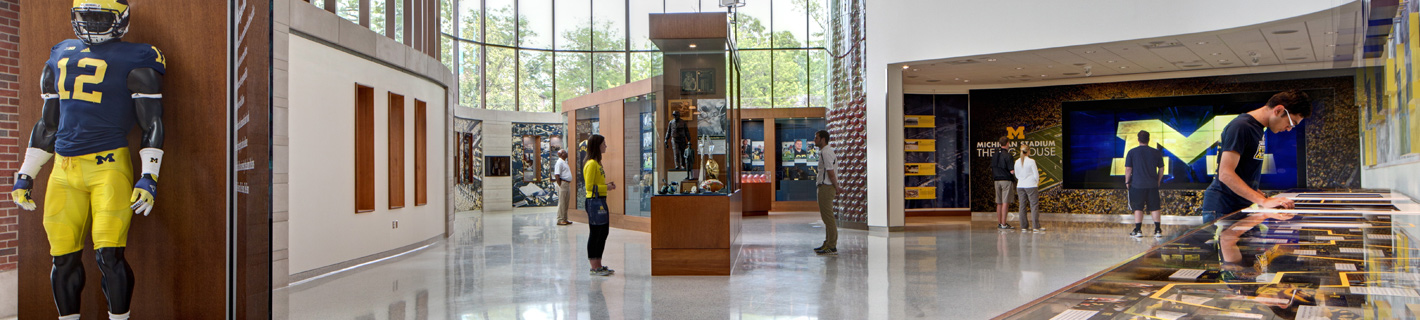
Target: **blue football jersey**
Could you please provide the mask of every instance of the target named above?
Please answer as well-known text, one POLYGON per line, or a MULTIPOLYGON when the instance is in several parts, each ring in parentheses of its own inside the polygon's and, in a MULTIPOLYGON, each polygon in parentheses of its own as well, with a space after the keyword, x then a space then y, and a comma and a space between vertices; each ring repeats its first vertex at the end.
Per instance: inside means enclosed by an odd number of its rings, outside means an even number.
POLYGON ((152 68, 161 74, 165 72, 165 56, 155 47, 147 44, 123 42, 112 42, 91 46, 77 39, 69 39, 61 42, 52 48, 51 54, 46 64, 57 83, 60 117, 54 151, 63 156, 76 156, 124 147, 128 145, 126 136, 136 123, 133 94, 129 89, 127 79, 130 71, 143 68, 152 68))

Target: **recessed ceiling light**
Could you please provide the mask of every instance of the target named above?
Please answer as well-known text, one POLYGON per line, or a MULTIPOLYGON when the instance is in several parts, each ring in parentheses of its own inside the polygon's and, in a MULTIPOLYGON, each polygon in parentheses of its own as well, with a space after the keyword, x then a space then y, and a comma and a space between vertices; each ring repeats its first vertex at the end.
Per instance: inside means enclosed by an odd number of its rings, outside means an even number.
POLYGON ((963 82, 970 82, 970 80, 963 80, 963 82))
POLYGON ((1226 59, 1222 59, 1218 60, 1218 62, 1227 62, 1230 60, 1226 59))
POLYGON ((954 78, 954 80, 962 80, 959 78, 954 78))
POLYGON ((1022 70, 1024 68, 1020 67, 1017 67, 1014 69, 1018 70, 1022 70))
POLYGON ((1283 50, 1292 51, 1293 51, 1301 49, 1300 47, 1288 47, 1290 48, 1286 48, 1283 50))
POLYGON ((1334 44, 1330 44, 1326 46, 1330 47, 1336 47, 1336 45, 1334 44))
POLYGON ((1092 50, 1086 50, 1088 51, 1084 51, 1084 53, 1088 54, 1092 54, 1096 52, 1092 50))
POLYGON ((994 58, 989 58, 991 59, 986 59, 986 61, 990 62, 994 62, 998 60, 994 58))
POLYGON ((1278 35, 1295 33, 1298 31, 1296 30, 1280 30, 1271 32, 1273 34, 1278 35))
POLYGON ((1047 77, 1047 75, 1042 74, 1041 77, 1047 77))
POLYGON ((1323 34, 1325 34, 1329 35, 1336 34, 1336 32, 1332 31, 1328 31, 1323 34))
POLYGON ((1114 63, 1117 61, 1113 60, 1108 60, 1107 63, 1114 63))
POLYGON ((1221 55, 1221 53, 1213 53, 1210 55, 1216 56, 1221 55))
POLYGON ((909 68, 909 66, 907 65, 903 65, 902 69, 903 68, 905 70, 909 68))
POLYGON ((919 69, 915 68, 910 70, 914 71, 919 71, 919 69))
POLYGON ((1206 41, 1202 41, 1200 42, 1195 43, 1199 45, 1205 45, 1210 43, 1206 41))
POLYGON ((1129 67, 1127 66, 1120 66, 1121 69, 1126 69, 1129 67))
POLYGON ((697 46, 696 44, 692 43, 690 45, 689 43, 689 48, 696 48, 697 46))

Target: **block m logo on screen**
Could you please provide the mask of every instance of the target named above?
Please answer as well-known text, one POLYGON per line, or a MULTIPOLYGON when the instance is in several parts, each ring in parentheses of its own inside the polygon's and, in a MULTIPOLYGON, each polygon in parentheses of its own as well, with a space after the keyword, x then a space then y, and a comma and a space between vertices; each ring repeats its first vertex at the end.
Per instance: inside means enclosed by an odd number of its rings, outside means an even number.
POLYGON ((1007 139, 1025 139, 1025 126, 1019 126, 1015 127, 1006 127, 1007 133, 1007 139))
MULTIPOLYGON (((1117 137, 1125 141, 1121 156, 1127 155, 1128 151, 1139 146, 1137 134, 1140 130, 1149 132, 1151 137, 1150 146, 1167 150, 1175 157, 1187 164, 1192 164, 1201 159, 1206 161, 1208 175, 1217 175, 1217 155, 1207 155, 1208 151, 1221 141, 1221 135, 1226 125, 1239 115, 1218 115, 1187 135, 1182 133, 1163 121, 1158 119, 1127 121, 1119 121, 1117 131, 1117 137)), ((1123 176, 1125 172, 1125 159, 1121 157, 1112 159, 1111 174, 1117 176, 1123 176)), ((1264 154, 1263 174, 1275 173, 1275 165, 1271 154, 1264 154)), ((1165 173, 1169 172, 1170 161, 1165 161, 1165 173)))

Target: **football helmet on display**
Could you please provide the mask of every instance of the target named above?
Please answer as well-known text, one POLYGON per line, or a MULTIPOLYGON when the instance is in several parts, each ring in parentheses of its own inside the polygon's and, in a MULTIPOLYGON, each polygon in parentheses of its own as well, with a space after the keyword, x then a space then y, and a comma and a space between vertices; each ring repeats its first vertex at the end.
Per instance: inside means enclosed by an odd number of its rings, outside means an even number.
POLYGON ((121 39, 127 31, 129 24, 128 0, 74 0, 71 15, 71 22, 76 36, 82 41, 89 45, 95 45, 121 39))

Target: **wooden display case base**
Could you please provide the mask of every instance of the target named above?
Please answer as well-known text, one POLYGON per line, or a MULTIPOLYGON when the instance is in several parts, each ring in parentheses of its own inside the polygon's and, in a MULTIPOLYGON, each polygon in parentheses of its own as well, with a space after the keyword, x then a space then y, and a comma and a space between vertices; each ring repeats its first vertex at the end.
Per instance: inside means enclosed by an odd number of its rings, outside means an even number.
POLYGON ((730 195, 652 196, 651 245, 652 253, 651 262, 652 276, 677 275, 730 275, 740 249, 739 237, 742 213, 742 194, 738 191, 730 195))
POLYGON ((772 183, 741 183, 741 192, 743 196, 743 216, 766 216, 773 208, 773 199, 774 195, 772 183))

